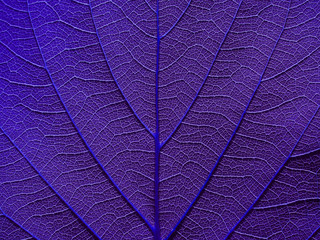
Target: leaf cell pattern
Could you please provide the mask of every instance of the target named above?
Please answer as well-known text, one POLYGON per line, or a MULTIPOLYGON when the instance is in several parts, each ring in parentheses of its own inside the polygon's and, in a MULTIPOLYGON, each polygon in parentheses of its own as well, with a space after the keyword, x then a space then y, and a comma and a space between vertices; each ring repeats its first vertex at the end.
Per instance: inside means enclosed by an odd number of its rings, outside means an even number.
POLYGON ((0 239, 233 239, 237 240, 262 239, 320 239, 320 11, 320 2, 315 0, 273 0, 267 1, 239 0, 0 0, 0 239))

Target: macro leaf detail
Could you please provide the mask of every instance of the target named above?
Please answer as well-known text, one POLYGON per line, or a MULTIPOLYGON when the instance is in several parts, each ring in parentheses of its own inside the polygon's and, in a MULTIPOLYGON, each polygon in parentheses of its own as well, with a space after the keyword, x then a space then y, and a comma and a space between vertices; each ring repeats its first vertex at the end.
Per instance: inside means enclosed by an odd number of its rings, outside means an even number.
POLYGON ((187 0, 1 0, 0 8, 0 239, 278 239, 319 239, 320 225, 320 69, 320 1, 187 0))

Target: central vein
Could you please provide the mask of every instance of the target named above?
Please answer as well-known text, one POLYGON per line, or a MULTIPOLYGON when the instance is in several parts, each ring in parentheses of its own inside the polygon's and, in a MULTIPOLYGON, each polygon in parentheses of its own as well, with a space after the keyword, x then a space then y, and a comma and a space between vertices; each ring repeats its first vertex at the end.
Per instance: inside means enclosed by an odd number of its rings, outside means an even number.
POLYGON ((154 198, 155 210, 155 219, 154 234, 154 238, 155 240, 159 240, 161 239, 160 234, 159 211, 159 163, 160 151, 159 130, 159 96, 158 92, 159 82, 159 64, 160 46, 160 42, 159 21, 159 0, 157 0, 157 7, 156 12, 157 24, 156 22, 157 28, 157 43, 156 64, 156 77, 155 96, 156 118, 156 131, 154 135, 155 141, 155 176, 154 180, 155 184, 155 194, 154 198))

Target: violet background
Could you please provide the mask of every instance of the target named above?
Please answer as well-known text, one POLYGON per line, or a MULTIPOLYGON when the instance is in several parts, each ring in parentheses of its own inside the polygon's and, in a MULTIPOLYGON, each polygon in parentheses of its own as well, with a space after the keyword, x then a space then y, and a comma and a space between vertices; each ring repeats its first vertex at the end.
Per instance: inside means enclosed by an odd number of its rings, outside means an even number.
POLYGON ((270 239, 320 239, 320 139, 320 1, 189 0, 44 0, 1 0, 0 6, 0 239, 270 239))

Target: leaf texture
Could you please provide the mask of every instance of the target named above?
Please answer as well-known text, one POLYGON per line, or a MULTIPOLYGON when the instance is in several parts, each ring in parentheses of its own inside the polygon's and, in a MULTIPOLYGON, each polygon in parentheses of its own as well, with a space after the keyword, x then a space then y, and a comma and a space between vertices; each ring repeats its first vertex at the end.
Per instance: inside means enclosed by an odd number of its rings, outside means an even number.
POLYGON ((189 0, 1 0, 0 6, 0 239, 254 239, 320 239, 320 234, 320 36, 320 1, 189 0))

